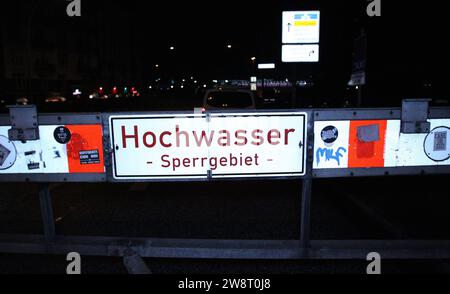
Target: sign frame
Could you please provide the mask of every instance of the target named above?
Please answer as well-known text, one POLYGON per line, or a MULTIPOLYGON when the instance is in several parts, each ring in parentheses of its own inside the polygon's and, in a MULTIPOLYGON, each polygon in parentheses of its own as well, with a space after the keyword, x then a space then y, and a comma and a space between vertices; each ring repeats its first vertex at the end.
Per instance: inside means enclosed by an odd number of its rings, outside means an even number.
MULTIPOLYGON (((115 155, 113 151, 109 152, 110 156, 109 161, 109 167, 107 168, 108 176, 108 181, 113 182, 182 182, 195 181, 199 182, 206 181, 218 181, 260 179, 300 179, 306 176, 307 172, 307 148, 308 144, 312 143, 308 138, 308 134, 311 126, 312 112, 308 110, 291 109, 293 110, 260 110, 256 111, 250 110, 235 110, 227 112, 216 111, 212 111, 202 114, 194 114, 191 112, 180 111, 174 112, 127 112, 119 113, 121 116, 125 116, 143 117, 151 115, 157 117, 164 117, 168 118, 181 117, 198 117, 206 119, 206 117, 241 116, 253 116, 257 117, 266 116, 284 116, 288 115, 303 116, 304 118, 303 146, 302 147, 303 151, 301 155, 303 161, 301 174, 296 172, 276 173, 248 174, 235 174, 225 175, 221 174, 207 173, 191 176, 170 176, 152 178, 139 176, 135 177, 117 177, 114 170, 115 166, 115 155)), ((114 145, 114 140, 111 127, 111 121, 118 113, 106 113, 103 118, 104 128, 109 130, 105 136, 109 143, 109 149, 112 150, 114 145)))
POLYGON ((282 11, 281 54, 281 62, 294 64, 299 63, 318 63, 320 60, 320 28, 321 14, 320 10, 302 10, 300 11, 282 11))
POLYGON ((282 63, 318 63, 320 59, 319 54, 320 56, 320 48, 319 44, 282 44, 282 63), (308 55, 306 58, 306 53, 308 55), (297 58, 296 56, 301 56, 297 58))
POLYGON ((320 44, 320 30, 321 14, 320 10, 303 10, 299 11, 282 11, 282 44, 320 44), (297 40, 296 38, 289 35, 290 31, 289 27, 293 27, 291 26, 297 27, 295 26, 314 27, 315 32, 316 36, 312 37, 310 35, 309 39, 304 36, 296 36, 297 40), (309 22, 317 22, 315 25, 305 24, 309 22), (304 15, 308 15, 308 20, 303 19, 304 15), (293 17, 293 21, 289 22, 288 17, 293 17), (304 25, 300 24, 293 24, 290 22, 299 23, 304 22, 304 25), (316 18, 311 18, 313 16, 316 18), (298 18, 299 15, 301 18, 298 18))

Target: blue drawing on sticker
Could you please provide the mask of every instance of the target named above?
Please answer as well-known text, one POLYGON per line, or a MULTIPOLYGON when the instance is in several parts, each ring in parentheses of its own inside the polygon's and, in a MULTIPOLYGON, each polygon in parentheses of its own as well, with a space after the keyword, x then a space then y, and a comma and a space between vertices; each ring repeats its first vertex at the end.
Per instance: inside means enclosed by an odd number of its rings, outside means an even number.
POLYGON ((347 153, 346 149, 342 147, 339 147, 334 153, 334 149, 324 148, 318 148, 316 152, 316 159, 317 165, 319 165, 321 158, 325 157, 325 161, 336 160, 338 166, 340 166, 340 158, 343 157, 343 153, 347 153))

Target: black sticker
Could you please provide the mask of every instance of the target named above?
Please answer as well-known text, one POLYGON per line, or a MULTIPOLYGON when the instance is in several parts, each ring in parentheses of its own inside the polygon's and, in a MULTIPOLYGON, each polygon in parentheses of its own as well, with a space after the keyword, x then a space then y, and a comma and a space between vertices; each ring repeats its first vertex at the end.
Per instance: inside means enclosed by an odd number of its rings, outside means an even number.
POLYGON ((324 142, 328 144, 330 144, 336 141, 338 137, 338 130, 336 127, 332 126, 326 126, 321 132, 321 137, 324 142))
POLYGON ((29 162, 27 166, 29 170, 33 170, 38 169, 40 168, 40 164, 37 162, 29 162))
POLYGON ((434 148, 433 148, 435 152, 438 151, 446 151, 447 149, 447 133, 446 131, 442 131, 440 132, 435 132, 434 137, 434 148))
POLYGON ((97 150, 85 150, 79 152, 80 164, 99 164, 100 162, 99 151, 97 150))
POLYGON ((67 144, 71 139, 71 135, 70 130, 63 126, 59 126, 61 127, 57 127, 54 132, 54 137, 57 142, 61 144, 67 144))

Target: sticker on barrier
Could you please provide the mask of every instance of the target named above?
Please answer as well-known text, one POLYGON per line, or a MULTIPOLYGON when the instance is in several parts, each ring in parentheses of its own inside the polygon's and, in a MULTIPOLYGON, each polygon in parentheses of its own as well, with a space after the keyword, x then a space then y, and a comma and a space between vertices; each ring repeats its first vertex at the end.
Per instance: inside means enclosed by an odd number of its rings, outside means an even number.
POLYGON ((105 173, 103 157, 102 130, 102 125, 97 125, 67 125, 63 126, 53 125, 45 125, 39 126, 40 139, 36 140, 23 142, 19 141, 12 141, 8 139, 8 134, 9 126, 0 126, 0 174, 26 174, 30 173, 49 174, 74 173, 105 173))
POLYGON ((188 115, 123 115, 110 117, 111 143, 114 148, 113 161, 113 175, 116 180, 127 179, 197 178, 260 177, 301 176, 305 174, 305 154, 307 113, 290 112, 288 113, 235 113, 186 116, 188 115))
POLYGON ((424 150, 426 155, 432 160, 437 162, 449 160, 450 156, 450 150, 449 146, 450 136, 450 127, 437 127, 430 132, 426 137, 424 143, 424 150))
POLYGON ((406 167, 427 166, 450 165, 450 119, 430 119, 429 122, 432 130, 430 133, 406 134, 400 132, 401 120, 363 120, 341 121, 316 121, 314 127, 315 138, 314 147, 314 169, 376 168, 391 167, 406 167))

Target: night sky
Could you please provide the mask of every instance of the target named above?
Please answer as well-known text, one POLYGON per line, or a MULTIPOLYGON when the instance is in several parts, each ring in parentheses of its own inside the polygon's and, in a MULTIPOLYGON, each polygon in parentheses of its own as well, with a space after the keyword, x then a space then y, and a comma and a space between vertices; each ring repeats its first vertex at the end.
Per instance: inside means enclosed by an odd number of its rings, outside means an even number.
MULTIPOLYGON (((286 10, 300 10, 317 9, 321 11, 321 44, 320 62, 316 64, 297 64, 297 78, 313 78, 318 86, 318 96, 344 96, 351 71, 353 38, 365 27, 368 37, 368 94, 375 101, 377 96, 421 96, 426 95, 449 96, 449 26, 445 17, 445 1, 427 1, 420 5, 407 1, 392 1, 382 0, 382 17, 369 18, 365 13, 368 0, 325 1, 148 1, 126 0, 115 1, 97 0, 82 0, 82 16, 70 18, 64 13, 68 2, 63 0, 29 1, 9 1, 2 11, 2 18, 7 32, 27 25, 27 20, 22 7, 33 7, 33 23, 57 27, 65 34, 67 50, 78 51, 98 51, 102 54, 102 46, 113 47, 116 58, 108 62, 111 67, 126 60, 131 63, 129 79, 143 83, 156 77, 179 78, 192 75, 206 79, 247 79, 252 72, 250 57, 255 56, 258 62, 276 62, 279 68, 272 75, 277 78, 290 77, 294 66, 281 64, 281 11, 286 10), (72 37, 71 31, 81 31, 82 38, 72 37), (432 91, 424 86, 432 83, 432 91), (227 44, 233 45, 231 50, 226 48, 227 44), (174 46, 175 50, 169 51, 169 46, 174 46), (159 69, 155 70, 154 64, 159 64, 159 69)), ((90 78, 101 80, 103 75, 98 74, 90 78)), ((56 41, 49 46, 63 46, 56 41)))

